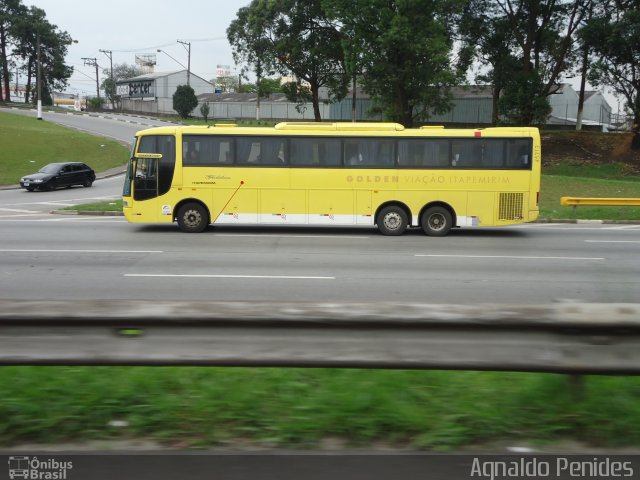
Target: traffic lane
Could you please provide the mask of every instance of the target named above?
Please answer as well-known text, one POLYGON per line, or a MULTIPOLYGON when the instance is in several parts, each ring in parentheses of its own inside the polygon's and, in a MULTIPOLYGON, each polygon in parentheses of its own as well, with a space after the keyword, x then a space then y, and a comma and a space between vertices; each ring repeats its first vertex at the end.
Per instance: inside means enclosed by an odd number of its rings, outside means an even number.
POLYGON ((0 218, 15 215, 43 213, 69 206, 100 201, 116 200, 121 198, 123 175, 117 175, 112 177, 96 180, 91 188, 75 187, 42 192, 38 191, 30 192, 19 188, 16 184, 16 189, 0 190, 0 218))
MULTIPOLYGON (((635 243, 616 243, 603 253, 601 245, 585 241, 591 238, 577 237, 571 241, 574 246, 564 254, 550 250, 550 245, 567 241, 566 232, 493 229, 468 235, 461 232, 446 239, 434 239, 415 233, 396 238, 384 237, 369 229, 261 229, 258 233, 236 228, 213 229, 203 235, 184 235, 171 226, 142 227, 109 220, 85 222, 14 222, 14 228, 1 230, 3 277, 0 291, 4 298, 100 298, 224 300, 387 301, 416 301, 446 303, 529 303, 567 298, 586 301, 637 302, 639 270, 635 243)), ((621 231, 614 235, 624 241, 638 237, 638 232, 621 231)), ((599 232, 588 231, 590 237, 599 232)))
POLYGON ((343 253, 347 247, 350 255, 359 253, 395 255, 403 253, 467 255, 474 253, 485 255, 520 255, 564 257, 599 256, 607 253, 614 258, 618 256, 633 263, 638 259, 633 253, 640 247, 640 224, 634 230, 607 226, 586 229, 573 226, 541 230, 532 225, 508 228, 465 229, 453 230, 448 237, 427 237, 417 228, 400 237, 381 236, 374 227, 348 228, 258 227, 215 226, 200 234, 183 234, 175 224, 157 225, 128 224, 123 217, 110 217, 45 215, 34 219, 0 219, 4 226, 0 231, 0 238, 6 245, 33 242, 35 246, 48 245, 55 239, 81 247, 87 243, 127 248, 133 245, 144 245, 163 250, 180 252, 239 251, 263 252, 268 253, 279 250, 307 253, 343 253))
MULTIPOLYGON (((155 119, 122 115, 115 113, 104 113, 98 114, 63 112, 43 112, 43 120, 62 125, 96 135, 113 139, 130 145, 136 132, 148 128, 159 126, 168 126, 176 124, 155 119)), ((6 112, 25 116, 36 117, 37 114, 35 110, 16 109, 0 109, 6 112)))
POLYGON ((195 260, 187 254, 174 254, 146 252, 73 250, 36 252, 24 251, 1 252, 3 276, 0 291, 3 299, 111 299, 261 301, 417 302, 463 304, 491 303, 524 304, 570 299, 592 302, 636 302, 640 291, 637 269, 625 277, 611 270, 604 272, 602 266, 574 266, 561 263, 542 265, 538 262, 515 266, 503 262, 481 261, 459 265, 438 261, 418 265, 406 256, 374 262, 365 255, 340 258, 340 265, 327 265, 326 257, 317 255, 312 258, 290 258, 284 255, 273 255, 270 261, 264 261, 264 256, 217 254, 195 260))

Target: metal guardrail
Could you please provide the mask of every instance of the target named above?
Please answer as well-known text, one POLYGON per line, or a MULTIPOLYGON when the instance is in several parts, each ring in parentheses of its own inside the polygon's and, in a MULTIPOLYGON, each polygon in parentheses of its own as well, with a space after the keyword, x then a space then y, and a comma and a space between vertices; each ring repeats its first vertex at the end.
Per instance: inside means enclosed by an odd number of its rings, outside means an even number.
POLYGON ((563 303, 541 306, 481 305, 469 306, 387 303, 381 304, 171 302, 117 301, 67 302, 0 301, 0 365, 196 365, 338 367, 480 370, 615 374, 640 374, 640 304, 585 304, 563 303))
POLYGON ((640 206, 640 198, 606 198, 584 197, 561 197, 560 202, 561 206, 573 206, 574 208, 581 205, 596 206, 640 206))

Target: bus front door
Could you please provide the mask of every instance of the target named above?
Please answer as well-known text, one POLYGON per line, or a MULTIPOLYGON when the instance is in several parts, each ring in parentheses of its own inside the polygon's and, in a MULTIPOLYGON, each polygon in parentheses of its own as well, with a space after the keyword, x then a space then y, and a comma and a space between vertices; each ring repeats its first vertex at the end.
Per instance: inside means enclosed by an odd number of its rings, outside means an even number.
POLYGON ((135 201, 135 214, 141 215, 150 222, 157 222, 161 216, 158 210, 158 158, 137 158, 136 163, 135 174, 133 180, 133 197, 135 201))

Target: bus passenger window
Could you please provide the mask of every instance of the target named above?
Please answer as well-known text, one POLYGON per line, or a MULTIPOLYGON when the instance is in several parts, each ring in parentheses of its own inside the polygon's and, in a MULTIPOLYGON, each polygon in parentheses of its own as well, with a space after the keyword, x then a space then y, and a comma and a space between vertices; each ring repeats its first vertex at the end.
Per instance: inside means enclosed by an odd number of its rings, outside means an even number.
POLYGON ((506 162, 505 166, 508 168, 521 169, 531 169, 531 158, 532 145, 530 139, 510 139, 506 141, 507 145, 506 162))
POLYGON ((328 167, 341 165, 341 140, 334 138, 291 138, 289 142, 289 160, 292 166, 323 166, 328 167))

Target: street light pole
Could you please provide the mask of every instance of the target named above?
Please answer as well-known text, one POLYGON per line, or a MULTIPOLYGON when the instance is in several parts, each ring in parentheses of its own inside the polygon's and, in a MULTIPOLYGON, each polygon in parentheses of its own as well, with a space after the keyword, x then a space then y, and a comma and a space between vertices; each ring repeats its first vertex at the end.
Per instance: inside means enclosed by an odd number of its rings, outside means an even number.
POLYGON ((162 53, 163 53, 184 68, 187 68, 180 62, 172 56, 165 51, 161 49, 157 49, 157 52, 162 53))
POLYGON ((182 44, 185 49, 187 50, 188 54, 187 79, 187 84, 189 87, 190 83, 190 59, 191 43, 185 41, 177 40, 178 43, 182 44))

